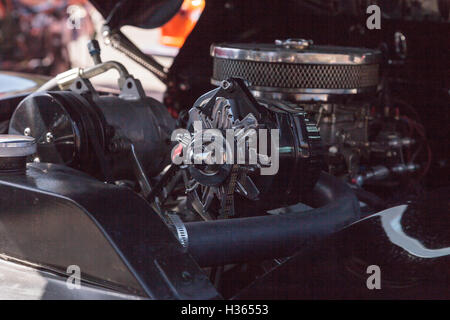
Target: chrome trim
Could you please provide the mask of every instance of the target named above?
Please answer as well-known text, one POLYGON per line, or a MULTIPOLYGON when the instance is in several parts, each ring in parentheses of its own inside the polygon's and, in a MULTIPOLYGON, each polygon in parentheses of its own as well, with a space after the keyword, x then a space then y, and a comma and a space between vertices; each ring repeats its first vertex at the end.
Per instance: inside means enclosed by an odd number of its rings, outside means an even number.
MULTIPOLYGON (((365 94, 374 93, 377 91, 377 87, 365 87, 357 89, 318 89, 296 88, 283 88, 261 87, 251 86, 250 84, 249 88, 254 97, 278 100, 293 101, 315 101, 326 102, 331 100, 335 97, 345 95, 365 94)), ((211 79, 211 84, 219 87, 222 81, 211 79)))
POLYGON ((212 57, 239 60, 276 63, 305 64, 341 64, 348 65, 371 64, 378 64, 381 60, 381 52, 377 50, 347 47, 317 46, 312 46, 302 50, 262 44, 213 44, 210 49, 210 53, 212 57), (243 47, 248 46, 250 47, 247 49, 243 47))
POLYGON ((35 138, 19 135, 0 134, 0 157, 25 157, 34 154, 36 150, 35 138))
POLYGON ((251 92, 255 98, 262 98, 267 99, 288 101, 295 102, 328 102, 334 100, 333 98, 338 97, 342 97, 342 95, 335 94, 319 93, 289 93, 271 92, 267 92, 251 90, 251 92))
POLYGON ((369 87, 365 87, 349 89, 326 89, 304 88, 282 88, 264 87, 250 86, 251 90, 254 91, 272 93, 296 94, 302 93, 313 94, 355 94, 371 92, 376 92, 376 86, 369 87))

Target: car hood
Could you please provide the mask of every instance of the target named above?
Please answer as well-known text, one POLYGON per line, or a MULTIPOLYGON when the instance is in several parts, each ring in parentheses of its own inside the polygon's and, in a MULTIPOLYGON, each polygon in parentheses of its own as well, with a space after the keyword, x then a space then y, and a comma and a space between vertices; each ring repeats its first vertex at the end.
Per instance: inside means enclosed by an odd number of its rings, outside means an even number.
POLYGON ((12 72, 8 72, 2 71, 0 74, 0 98, 4 98, 10 96, 19 94, 32 92, 46 82, 49 78, 45 76, 36 75, 12 72))
MULTIPOLYGON (((107 24, 112 28, 116 28, 125 25, 132 25, 144 28, 156 28, 162 26, 174 16, 180 8, 184 0, 123 0, 119 1, 101 0, 89 0, 103 16, 107 20, 107 24)), ((390 19, 410 21, 439 22, 450 22, 450 6, 448 1, 432 0, 416 0, 414 4, 404 5, 402 1, 385 0, 381 0, 376 3, 381 7, 383 18, 390 19)), ((323 0, 296 0, 290 5, 301 7, 307 12, 321 15, 334 16, 338 15, 349 16, 367 16, 366 7, 361 5, 359 0, 339 0, 335 1, 323 0)), ((270 14, 274 8, 283 5, 275 1, 265 1, 265 13, 270 14)), ((231 0, 212 0, 223 3, 223 8, 237 8, 231 0)), ((250 7, 254 4, 256 5, 261 4, 261 0, 245 0, 246 6, 250 7)), ((260 19, 265 19, 262 15, 260 19)), ((289 15, 288 11, 285 15, 289 15)))
POLYGON ((116 28, 125 25, 131 25, 144 28, 156 28, 162 26, 176 14, 180 8, 184 0, 123 0, 119 1, 101 0, 91 0, 91 2, 94 6, 103 16, 106 20, 108 25, 112 28, 116 28))

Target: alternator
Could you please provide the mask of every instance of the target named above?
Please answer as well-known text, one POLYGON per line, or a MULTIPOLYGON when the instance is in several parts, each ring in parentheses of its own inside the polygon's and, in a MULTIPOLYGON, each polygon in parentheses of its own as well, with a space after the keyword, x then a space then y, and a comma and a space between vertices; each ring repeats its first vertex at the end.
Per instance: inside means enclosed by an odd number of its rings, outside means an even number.
POLYGON ((265 210, 278 208, 299 202, 302 196, 313 188, 320 172, 322 159, 320 135, 315 125, 307 120, 306 114, 301 108, 286 103, 260 99, 256 101, 242 79, 231 78, 221 83, 221 87, 204 95, 197 100, 189 113, 190 135, 179 136, 179 142, 183 146, 184 170, 189 207, 206 219, 227 218, 238 216, 263 214, 265 210), (210 145, 219 142, 220 153, 210 145), (213 131, 214 139, 204 138, 213 131), (252 138, 258 139, 258 143, 252 143, 252 138), (207 129, 215 129, 209 133, 207 129))

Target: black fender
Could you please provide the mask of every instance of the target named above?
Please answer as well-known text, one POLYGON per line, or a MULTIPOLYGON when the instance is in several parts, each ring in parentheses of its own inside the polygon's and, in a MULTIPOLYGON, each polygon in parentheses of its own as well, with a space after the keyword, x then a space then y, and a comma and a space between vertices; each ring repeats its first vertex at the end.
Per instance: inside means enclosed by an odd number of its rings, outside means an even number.
POLYGON ((282 264, 269 272, 236 295, 235 299, 265 299, 275 296, 280 299, 450 299, 450 224, 449 220, 450 206, 448 196, 450 189, 446 188, 427 195, 413 202, 393 207, 372 215, 351 225, 327 239, 302 250, 282 264), (375 287, 374 274, 379 273, 379 289, 375 287))

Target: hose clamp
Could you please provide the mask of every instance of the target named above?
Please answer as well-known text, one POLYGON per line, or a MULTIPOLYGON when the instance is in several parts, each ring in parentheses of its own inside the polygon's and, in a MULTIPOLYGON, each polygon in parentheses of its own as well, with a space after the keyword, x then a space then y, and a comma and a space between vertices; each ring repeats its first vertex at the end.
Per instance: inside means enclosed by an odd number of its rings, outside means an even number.
POLYGON ((177 237, 179 241, 184 248, 188 248, 188 235, 187 230, 185 225, 181 219, 177 214, 167 214, 168 219, 171 226, 175 229, 177 237))

